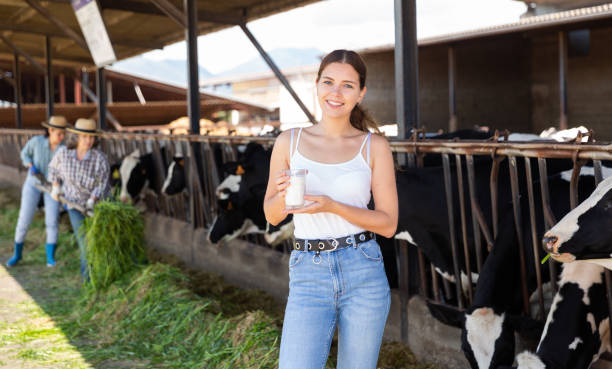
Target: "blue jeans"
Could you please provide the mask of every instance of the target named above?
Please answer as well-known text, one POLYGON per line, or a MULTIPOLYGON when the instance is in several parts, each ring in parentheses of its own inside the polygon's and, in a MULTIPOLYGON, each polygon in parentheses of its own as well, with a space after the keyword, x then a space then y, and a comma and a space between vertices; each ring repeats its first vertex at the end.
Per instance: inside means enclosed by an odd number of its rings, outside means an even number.
MULTIPOLYGON (((15 232, 15 243, 23 243, 36 210, 42 192, 35 187, 34 184, 40 184, 40 181, 29 173, 22 187, 21 201, 18 220, 15 232)), ((46 234, 46 243, 51 244, 56 244, 58 236, 59 203, 52 199, 50 195, 45 193, 44 196, 46 234)))
POLYGON ((80 233, 80 229, 83 223, 85 217, 80 211, 73 209, 69 209, 68 212, 71 224, 79 247, 80 255, 80 270, 83 282, 87 282, 89 279, 89 272, 86 255, 86 242, 84 236, 80 233))
POLYGON ((390 304, 390 291, 383 263, 380 247, 374 239, 354 246, 329 252, 321 252, 319 256, 312 252, 292 251, 289 264, 290 290, 285 313, 281 342, 279 365, 280 369, 320 369, 325 367, 332 339, 337 325, 339 339, 337 369, 375 369, 390 304))

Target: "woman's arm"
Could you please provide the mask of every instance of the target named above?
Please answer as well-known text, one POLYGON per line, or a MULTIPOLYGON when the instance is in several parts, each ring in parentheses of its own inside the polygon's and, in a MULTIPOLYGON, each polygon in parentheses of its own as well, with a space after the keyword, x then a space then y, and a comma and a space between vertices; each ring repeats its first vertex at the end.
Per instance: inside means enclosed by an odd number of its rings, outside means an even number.
POLYGON ((59 182, 61 178, 61 171, 59 170, 63 155, 65 150, 66 150, 65 145, 56 151, 48 165, 48 169, 47 178, 48 182, 49 182, 56 186, 59 186, 59 182))
POLYGON ((33 151, 34 141, 36 140, 36 136, 27 141, 20 153, 20 157, 24 166, 30 168, 33 164, 33 151))
POLYGON ((110 171, 110 167, 106 155, 100 151, 98 151, 99 156, 99 160, 97 169, 96 174, 96 178, 98 179, 97 184, 91 192, 90 199, 93 199, 92 202, 97 200, 103 197, 108 186, 109 177, 110 171))
POLYGON ((398 200, 393 159, 388 142, 382 137, 373 135, 371 145, 372 175, 371 186, 376 210, 363 209, 338 202, 326 196, 305 195, 306 200, 314 201, 314 203, 298 210, 284 211, 288 213, 306 213, 329 212, 340 216, 354 225, 381 235, 385 237, 392 237, 396 231, 398 219, 398 200))
POLYGON ((287 130, 279 135, 276 140, 272 151, 268 183, 264 200, 264 211, 266 219, 271 225, 276 225, 286 218, 287 213, 283 211, 285 207, 285 199, 286 189, 289 184, 289 177, 283 174, 284 170, 289 169, 289 155, 291 134, 291 130, 287 130))

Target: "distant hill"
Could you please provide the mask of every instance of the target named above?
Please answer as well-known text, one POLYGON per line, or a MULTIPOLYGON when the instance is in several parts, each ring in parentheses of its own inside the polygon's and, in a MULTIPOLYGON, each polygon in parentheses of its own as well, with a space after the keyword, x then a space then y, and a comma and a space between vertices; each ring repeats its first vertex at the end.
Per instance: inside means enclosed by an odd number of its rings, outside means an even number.
MULTIPOLYGON (((123 73, 133 74, 156 80, 173 84, 186 86, 187 82, 186 71, 186 60, 180 60, 171 59, 161 60, 154 60, 141 56, 137 56, 126 60, 115 63, 111 68, 123 73)), ((307 48, 303 49, 293 48, 283 48, 270 51, 268 53, 280 69, 297 66, 316 64, 320 62, 320 56, 324 53, 316 48, 307 48)), ((200 80, 213 77, 224 76, 228 76, 268 71, 269 67, 259 55, 240 65, 231 69, 215 75, 209 72, 204 68, 200 66, 199 71, 199 76, 200 80)))
MULTIPOLYGON (((133 74, 163 82, 186 86, 187 82, 186 60, 176 60, 172 59, 162 60, 152 60, 141 56, 137 56, 114 64, 111 69, 130 74, 133 74)), ((214 76, 204 68, 199 66, 199 78, 204 79, 214 76)))
MULTIPOLYGON (((280 69, 297 66, 318 64, 323 53, 322 51, 315 48, 306 48, 302 49, 294 48, 281 48, 269 51, 268 54, 280 69)), ((263 72, 270 70, 269 67, 261 57, 257 56, 238 66, 226 71, 219 73, 214 77, 229 76, 243 74, 263 72)))

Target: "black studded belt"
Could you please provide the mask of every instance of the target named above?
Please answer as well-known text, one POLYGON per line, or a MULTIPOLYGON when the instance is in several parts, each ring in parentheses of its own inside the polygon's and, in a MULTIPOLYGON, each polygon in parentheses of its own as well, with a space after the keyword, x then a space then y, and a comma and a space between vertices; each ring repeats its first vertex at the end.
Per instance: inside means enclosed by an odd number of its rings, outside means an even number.
POLYGON ((343 237, 324 239, 302 239, 296 238, 293 246, 294 250, 301 251, 331 251, 348 247, 353 246, 353 238, 357 244, 365 242, 370 240, 375 239, 375 234, 369 231, 365 231, 360 233, 343 237))

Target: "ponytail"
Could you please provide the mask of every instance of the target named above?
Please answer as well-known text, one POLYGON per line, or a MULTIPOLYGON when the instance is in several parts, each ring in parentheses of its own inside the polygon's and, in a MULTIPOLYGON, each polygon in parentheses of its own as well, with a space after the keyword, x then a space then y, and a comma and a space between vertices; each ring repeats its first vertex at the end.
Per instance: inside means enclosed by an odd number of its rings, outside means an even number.
POLYGON ((372 132, 379 134, 381 133, 378 127, 378 123, 373 119, 369 113, 358 104, 357 103, 351 112, 350 117, 350 122, 353 127, 357 129, 366 132, 374 131, 372 132))

